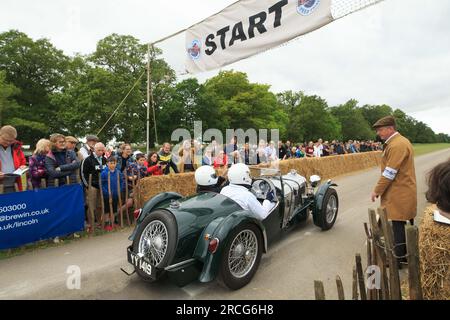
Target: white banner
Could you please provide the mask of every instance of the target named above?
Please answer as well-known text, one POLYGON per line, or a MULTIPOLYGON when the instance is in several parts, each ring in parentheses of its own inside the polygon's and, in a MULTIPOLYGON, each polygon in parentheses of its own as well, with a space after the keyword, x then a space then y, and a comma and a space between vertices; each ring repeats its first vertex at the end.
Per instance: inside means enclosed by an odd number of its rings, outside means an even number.
POLYGON ((264 51, 282 44, 287 41, 317 29, 333 21, 331 13, 331 0, 241 0, 231 5, 220 12, 189 28, 186 32, 186 48, 187 52, 186 65, 187 72, 194 73, 210 70, 221 67, 264 51))

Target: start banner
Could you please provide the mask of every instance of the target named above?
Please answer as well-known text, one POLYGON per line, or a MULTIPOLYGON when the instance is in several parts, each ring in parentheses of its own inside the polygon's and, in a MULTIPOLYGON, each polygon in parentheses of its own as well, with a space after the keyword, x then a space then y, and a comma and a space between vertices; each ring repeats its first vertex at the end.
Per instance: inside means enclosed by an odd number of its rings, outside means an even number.
POLYGON ((331 10, 331 0, 241 0, 229 6, 220 12, 189 28, 186 32, 185 46, 187 51, 186 68, 187 72, 193 73, 215 69, 251 56, 282 44, 301 35, 311 32, 333 21, 331 10))
POLYGON ((19 192, 0 195, 0 249, 7 249, 17 247, 29 243, 37 241, 65 235, 78 231, 83 230, 85 214, 84 207, 84 198, 82 186, 78 184, 32 191, 19 192))

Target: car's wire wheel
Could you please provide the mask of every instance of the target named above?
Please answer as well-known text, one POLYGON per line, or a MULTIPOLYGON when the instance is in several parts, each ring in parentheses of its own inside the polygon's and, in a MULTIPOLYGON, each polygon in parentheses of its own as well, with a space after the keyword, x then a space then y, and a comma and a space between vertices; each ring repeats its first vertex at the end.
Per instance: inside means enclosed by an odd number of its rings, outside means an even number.
POLYGON ((139 249, 138 253, 143 254, 149 261, 153 266, 158 266, 164 258, 166 254, 168 246, 168 232, 166 227, 164 223, 159 220, 153 220, 146 226, 140 237, 139 245, 139 249))
POLYGON ((334 220, 338 210, 337 201, 335 194, 331 194, 326 205, 326 219, 327 223, 331 224, 334 220))
POLYGON ((258 243, 257 238, 255 234, 252 230, 246 229, 237 234, 238 235, 234 238, 229 251, 228 258, 228 264, 230 272, 234 277, 239 278, 245 277, 252 269, 257 257, 258 251, 258 243))

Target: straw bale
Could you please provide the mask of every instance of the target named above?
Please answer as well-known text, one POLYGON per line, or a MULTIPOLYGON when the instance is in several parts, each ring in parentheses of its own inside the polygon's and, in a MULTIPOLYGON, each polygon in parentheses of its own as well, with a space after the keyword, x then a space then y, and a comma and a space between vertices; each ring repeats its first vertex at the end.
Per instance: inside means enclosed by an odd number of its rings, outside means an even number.
POLYGON ((419 228, 419 242, 420 264, 422 288, 424 299, 435 300, 446 300, 450 299, 450 226, 433 221, 433 212, 437 207, 431 206, 425 209, 423 220, 419 228))
MULTIPOLYGON (((283 175, 294 169, 301 175, 308 179, 312 175, 319 175, 324 180, 348 173, 373 167, 380 164, 381 152, 369 152, 334 156, 319 158, 308 158, 290 159, 267 164, 262 164, 255 166, 261 168, 273 168, 278 166, 283 175)), ((195 194, 196 189, 194 173, 187 173, 173 174, 162 176, 152 176, 141 179, 140 182, 141 198, 143 203, 159 193, 168 191, 177 192, 185 196, 195 194)), ((218 169, 217 173, 223 176, 225 169, 218 169)))

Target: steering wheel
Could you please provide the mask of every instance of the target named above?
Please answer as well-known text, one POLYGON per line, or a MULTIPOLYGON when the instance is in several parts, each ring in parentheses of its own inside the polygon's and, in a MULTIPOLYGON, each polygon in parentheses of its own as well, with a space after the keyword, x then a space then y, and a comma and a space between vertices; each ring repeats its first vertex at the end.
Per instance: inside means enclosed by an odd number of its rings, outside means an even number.
POLYGON ((251 192, 254 193, 257 198, 257 199, 264 200, 266 199, 267 195, 271 190, 271 186, 270 185, 267 181, 260 179, 253 181, 251 192))

